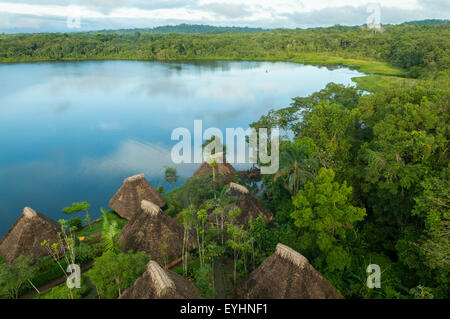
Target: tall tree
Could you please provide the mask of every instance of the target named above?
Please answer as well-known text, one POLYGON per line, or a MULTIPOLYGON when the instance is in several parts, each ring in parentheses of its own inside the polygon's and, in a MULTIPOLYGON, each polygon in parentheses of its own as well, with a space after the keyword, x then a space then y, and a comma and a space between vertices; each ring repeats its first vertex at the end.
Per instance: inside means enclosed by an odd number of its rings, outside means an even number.
POLYGON ((300 240, 302 248, 311 256, 315 257, 315 261, 316 265, 326 265, 330 271, 338 270, 342 270, 349 266, 351 262, 351 257, 348 252, 345 243, 348 231, 352 229, 355 223, 363 220, 366 214, 364 208, 359 208, 354 206, 350 203, 352 188, 346 185, 346 182, 340 184, 334 181, 335 175, 332 169, 321 168, 315 180, 306 184, 303 190, 299 191, 297 195, 293 198, 293 202, 295 209, 291 215, 294 220, 295 225, 299 230, 300 240))

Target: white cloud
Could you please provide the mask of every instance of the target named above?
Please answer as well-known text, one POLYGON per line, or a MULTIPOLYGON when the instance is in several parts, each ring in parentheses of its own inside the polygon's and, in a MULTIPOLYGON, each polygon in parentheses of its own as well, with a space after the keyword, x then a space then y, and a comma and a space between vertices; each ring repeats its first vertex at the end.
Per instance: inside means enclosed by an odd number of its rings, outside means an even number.
POLYGON ((363 24, 368 14, 365 10, 370 3, 379 3, 386 23, 401 23, 408 19, 439 18, 448 18, 450 14, 448 0, 276 0, 154 0, 150 1, 138 0, 121 1, 117 0, 21 0, 21 2, 0 1, 0 28, 22 28, 39 29, 50 20, 60 19, 58 23, 53 23, 54 29, 63 27, 61 22, 75 11, 79 11, 82 18, 85 22, 85 29, 100 29, 114 27, 128 27, 135 26, 139 27, 181 23, 200 23, 218 25, 244 25, 268 27, 297 27, 340 24, 363 24), (22 19, 7 20, 7 15, 20 15, 22 19))
POLYGON ((148 178, 159 178, 164 175, 164 171, 166 166, 176 167, 180 176, 186 177, 192 175, 192 165, 175 165, 171 159, 171 150, 158 145, 134 140, 126 140, 120 144, 115 152, 107 156, 100 158, 86 158, 81 162, 80 169, 82 173, 89 175, 112 175, 144 173, 148 178))
POLYGON ((120 124, 116 122, 100 122, 98 125, 98 127, 102 130, 107 131, 116 130, 120 128, 120 124))

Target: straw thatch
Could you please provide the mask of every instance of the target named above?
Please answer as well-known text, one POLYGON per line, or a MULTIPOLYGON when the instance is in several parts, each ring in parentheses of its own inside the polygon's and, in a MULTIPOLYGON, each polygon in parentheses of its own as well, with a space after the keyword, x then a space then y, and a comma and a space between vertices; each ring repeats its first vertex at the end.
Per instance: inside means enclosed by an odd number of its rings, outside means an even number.
MULTIPOLYGON (((119 242, 125 251, 132 250, 139 252, 146 252, 154 260, 161 264, 170 264, 182 257, 184 231, 184 227, 173 218, 162 212, 158 206, 144 199, 141 204, 141 208, 130 220, 120 233, 119 242), (164 249, 163 245, 168 245, 164 249)), ((188 242, 189 250, 195 249, 195 242, 189 234, 188 242)))
POLYGON ((11 262, 21 255, 26 256, 33 254, 33 261, 39 257, 43 257, 48 255, 46 248, 41 246, 41 243, 45 240, 52 244, 58 241, 58 232, 61 232, 61 225, 55 221, 39 213, 28 207, 24 207, 22 215, 17 220, 0 242, 0 254, 6 262, 11 262))
POLYGON ((236 197, 237 201, 226 208, 227 210, 231 210, 239 208, 241 211, 241 215, 237 218, 236 223, 244 225, 248 225, 250 220, 254 220, 258 217, 262 217, 267 224, 273 220, 273 216, 269 209, 267 209, 259 199, 255 196, 245 187, 241 185, 234 183, 230 183, 229 186, 230 186, 226 193, 229 196, 236 197))
POLYGON ((109 202, 109 206, 121 217, 129 220, 139 209, 142 200, 147 200, 156 204, 160 207, 164 207, 166 205, 166 201, 162 195, 146 181, 143 174, 139 174, 125 179, 123 185, 109 202))
POLYGON ((154 261, 150 261, 145 272, 132 286, 125 290, 119 299, 200 299, 201 297, 197 288, 187 279, 171 271, 162 269, 158 263, 154 261))
POLYGON ((278 243, 275 253, 264 261, 258 268, 254 270, 237 290, 238 297, 246 299, 338 299, 342 297, 339 294, 323 276, 312 267, 306 258, 291 248, 278 243))
MULTIPOLYGON (((223 174, 224 182, 227 183, 231 182, 233 178, 237 173, 237 172, 233 167, 231 164, 229 164, 224 158, 223 163, 217 163, 217 164, 215 168, 215 174, 217 175, 221 174, 222 176, 223 174)), ((213 174, 213 170, 211 166, 206 162, 204 162, 194 173, 193 177, 194 176, 206 175, 213 174)))

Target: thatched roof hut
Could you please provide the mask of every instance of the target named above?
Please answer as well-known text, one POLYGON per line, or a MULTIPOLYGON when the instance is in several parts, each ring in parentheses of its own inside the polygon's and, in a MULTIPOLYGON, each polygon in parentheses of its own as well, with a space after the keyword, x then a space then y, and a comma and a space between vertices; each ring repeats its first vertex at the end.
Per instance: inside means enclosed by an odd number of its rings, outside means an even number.
POLYGON ((275 253, 264 261, 258 268, 254 270, 237 290, 238 298, 251 299, 337 299, 342 298, 332 285, 318 272, 312 267, 306 258, 294 250, 282 244, 278 244, 275 253))
MULTIPOLYGON (((149 254, 151 258, 161 264, 167 263, 169 265, 176 263, 181 259, 183 249, 184 227, 173 218, 162 212, 159 206, 143 199, 140 209, 130 220, 120 233, 119 242, 125 251, 132 250, 149 254)), ((189 235, 188 241, 189 251, 196 247, 195 240, 189 235)))
POLYGON ((33 254, 33 262, 36 258, 48 255, 46 248, 41 246, 41 243, 45 240, 52 244, 58 241, 58 232, 61 232, 61 225, 55 221, 39 213, 28 207, 25 207, 21 216, 16 221, 0 242, 0 254, 6 262, 11 262, 21 255, 26 256, 33 254))
MULTIPOLYGON (((237 173, 237 172, 230 163, 226 162, 225 158, 224 160, 223 158, 223 163, 217 163, 215 170, 216 175, 221 174, 223 175, 224 180, 225 184, 231 182, 233 178, 237 173)), ((194 176, 206 175, 213 174, 213 172, 212 168, 208 162, 204 162, 194 173, 193 177, 194 176)))
POLYGON ((148 183, 144 177, 144 174, 139 174, 125 179, 123 184, 121 187, 110 201, 109 206, 121 217, 129 220, 140 208, 141 200, 147 200, 161 207, 163 207, 167 204, 165 198, 154 188, 148 183))
POLYGON ((125 290, 119 299, 200 299, 201 297, 199 292, 192 282, 185 278, 171 271, 165 270, 155 261, 150 261, 145 272, 132 286, 125 290))
POLYGON ((259 199, 254 195, 245 187, 241 185, 232 182, 229 185, 229 187, 226 193, 229 196, 237 197, 237 201, 225 209, 230 210, 238 208, 241 210, 241 215, 237 218, 236 223, 244 225, 248 225, 250 220, 254 220, 258 217, 263 217, 263 218, 267 224, 273 220, 273 216, 269 209, 267 209, 259 199))

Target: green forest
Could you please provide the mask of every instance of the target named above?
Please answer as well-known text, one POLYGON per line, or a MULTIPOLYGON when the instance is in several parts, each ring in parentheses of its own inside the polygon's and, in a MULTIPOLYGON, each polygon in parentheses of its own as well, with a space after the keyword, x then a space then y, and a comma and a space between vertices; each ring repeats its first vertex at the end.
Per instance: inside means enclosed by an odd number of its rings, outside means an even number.
POLYGON ((171 61, 182 60, 215 59, 285 61, 309 63, 346 64, 361 67, 361 71, 367 73, 394 75, 405 75, 413 78, 438 75, 449 68, 449 58, 448 53, 450 33, 450 23, 433 25, 411 25, 383 26, 385 31, 381 33, 362 27, 337 26, 328 28, 300 29, 279 29, 265 32, 249 33, 241 33, 231 32, 215 34, 152 34, 137 31, 133 33, 69 33, 0 35, 0 62, 55 61, 91 60, 114 59, 171 61))
MULTIPOLYGON (((291 105, 270 112, 250 124, 254 128, 280 127, 284 132, 280 146, 280 169, 278 174, 261 176, 266 192, 260 199, 275 217, 268 225, 259 217, 246 229, 230 221, 225 227, 207 223, 209 210, 220 215, 231 199, 225 195, 228 186, 221 182, 221 176, 192 177, 182 186, 164 195, 168 202, 165 212, 191 228, 198 235, 199 247, 193 254, 191 263, 184 264, 176 272, 194 281, 204 298, 218 297, 213 262, 221 261, 228 276, 230 296, 237 281, 244 278, 275 250, 277 243, 283 243, 299 252, 346 298, 415 298, 419 299, 450 298, 450 270, 449 125, 450 23, 420 24, 386 25, 381 33, 362 27, 339 26, 300 30, 280 29, 262 32, 233 32, 198 34, 159 34, 146 32, 0 35, 0 62, 69 61, 119 59, 155 61, 186 61, 200 59, 229 60, 286 61, 301 63, 354 66, 370 76, 358 79, 356 88, 330 83, 322 90, 307 97, 293 97, 291 105), (383 272, 381 289, 368 289, 365 284, 367 276, 366 269, 369 264, 378 264, 383 272)), ((144 271, 148 256, 121 251, 114 240, 123 225, 112 212, 104 211, 103 219, 94 223, 78 221, 76 237, 102 231, 102 240, 82 244, 87 261, 95 261, 94 267, 88 272, 89 286, 96 287, 99 295, 105 298, 115 298, 144 271), (123 280, 107 282, 107 278, 118 271, 123 273, 123 280)), ((51 297, 67 297, 67 288, 52 289, 51 297)), ((252 182, 235 176, 234 181, 252 189, 256 185, 252 182)), ((2 266, 12 279, 18 274, 2 266)), ((230 211, 229 220, 235 219, 239 212, 230 211)), ((177 172, 172 171, 168 180, 172 181, 177 172)), ((84 295, 74 296, 79 299, 90 294, 87 290, 84 295)))

